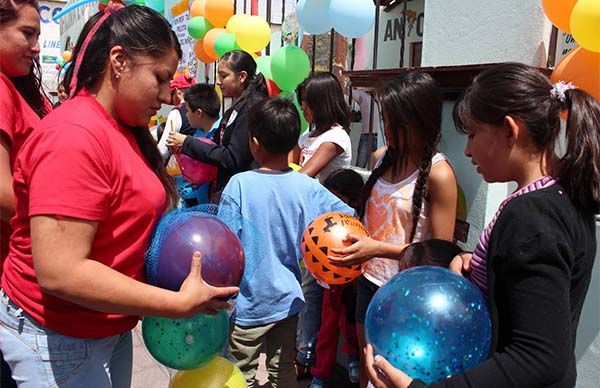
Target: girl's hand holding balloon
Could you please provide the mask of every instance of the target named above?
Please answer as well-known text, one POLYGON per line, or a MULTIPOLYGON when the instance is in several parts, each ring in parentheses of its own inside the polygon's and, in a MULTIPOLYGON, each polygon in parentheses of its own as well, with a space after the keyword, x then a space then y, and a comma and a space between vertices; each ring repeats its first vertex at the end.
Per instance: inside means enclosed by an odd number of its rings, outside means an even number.
POLYGON ((328 256, 332 263, 338 266, 349 267, 357 264, 361 264, 380 254, 379 248, 381 244, 379 241, 375 240, 370 237, 362 235, 349 233, 344 241, 352 244, 344 248, 332 248, 331 251, 335 256, 328 256))
POLYGON ((368 344, 365 353, 367 370, 369 381, 377 388, 405 388, 409 386, 413 380, 408 375, 392 366, 386 359, 379 355, 374 357, 372 345, 368 344))
POLYGON ((218 310, 227 309, 231 306, 226 301, 236 294, 240 289, 237 287, 214 287, 204 282, 201 276, 201 252, 195 252, 192 259, 190 273, 183 283, 178 293, 180 306, 182 306, 181 313, 175 318, 188 317, 200 313, 211 315, 217 314, 218 310))
POLYGON ((471 262, 473 254, 470 252, 463 252, 452 258, 454 259, 450 262, 449 269, 454 272, 462 276, 471 272, 471 262))

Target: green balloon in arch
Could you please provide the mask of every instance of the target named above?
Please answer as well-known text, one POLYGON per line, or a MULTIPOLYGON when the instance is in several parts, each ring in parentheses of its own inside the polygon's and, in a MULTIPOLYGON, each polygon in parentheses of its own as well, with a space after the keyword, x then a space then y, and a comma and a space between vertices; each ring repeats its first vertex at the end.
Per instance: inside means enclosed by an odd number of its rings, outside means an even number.
POLYGON ((228 52, 236 50, 241 50, 237 43, 235 39, 235 35, 229 32, 225 32, 217 37, 216 41, 215 39, 214 49, 217 54, 219 58, 228 52))
POLYGON ((304 50, 296 46, 285 46, 276 51, 272 56, 271 61, 271 70, 274 81, 281 90, 288 91, 292 91, 303 81, 307 78, 310 73, 311 64, 307 54, 304 50))
POLYGON ((212 24, 205 18, 201 16, 197 16, 191 18, 188 22, 188 34, 193 38, 198 40, 202 40, 208 31, 213 28, 212 24))
POLYGON ((217 315, 211 315, 198 314, 192 317, 174 320, 161 317, 144 317, 142 324, 142 333, 145 345, 153 357, 162 364, 173 369, 184 370, 194 369, 212 360, 224 347, 227 343, 229 334, 228 316, 226 310, 221 310, 217 315))

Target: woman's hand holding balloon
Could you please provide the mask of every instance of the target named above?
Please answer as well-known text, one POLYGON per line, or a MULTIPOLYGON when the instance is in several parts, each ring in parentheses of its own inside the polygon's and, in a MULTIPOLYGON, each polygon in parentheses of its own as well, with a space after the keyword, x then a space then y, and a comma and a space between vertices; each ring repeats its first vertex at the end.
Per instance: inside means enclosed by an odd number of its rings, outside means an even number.
POLYGON ((463 252, 452 258, 454 259, 450 262, 449 269, 454 272, 458 274, 463 276, 471 272, 471 262, 473 254, 470 252, 463 252))
POLYGON ((186 317, 201 313, 212 315, 216 314, 218 310, 227 309, 231 306, 226 301, 239 292, 239 287, 215 287, 211 286, 204 281, 201 276, 201 252, 195 252, 192 259, 190 273, 181 286, 180 290, 177 294, 181 309, 179 316, 174 318, 186 317))

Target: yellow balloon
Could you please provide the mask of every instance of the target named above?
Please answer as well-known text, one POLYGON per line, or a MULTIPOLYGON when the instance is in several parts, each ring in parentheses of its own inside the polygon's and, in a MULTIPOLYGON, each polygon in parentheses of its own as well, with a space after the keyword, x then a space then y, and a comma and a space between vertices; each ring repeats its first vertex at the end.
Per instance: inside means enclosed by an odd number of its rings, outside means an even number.
POLYGON ((68 50, 64 51, 63 51, 61 55, 63 60, 66 62, 70 61, 72 57, 72 52, 68 50))
POLYGON ((301 167, 298 165, 294 163, 291 163, 290 161, 289 166, 290 168, 295 171, 299 171, 301 167))
POLYGON ((227 32, 234 34, 235 34, 235 32, 240 26, 244 24, 245 19, 250 17, 252 15, 242 14, 235 14, 227 21, 226 28, 227 32))
POLYGON ((240 370, 234 364, 222 357, 217 356, 210 362, 197 369, 188 371, 180 371, 175 374, 170 384, 170 388, 247 388, 246 382, 240 370))
POLYGON ((220 101, 221 101, 221 104, 223 104, 223 96, 222 91, 219 85, 215 84, 215 90, 218 96, 220 101))
POLYGON ((578 0, 573 9, 570 19, 570 26, 571 32, 574 38, 580 46, 589 51, 596 52, 600 52, 600 0, 578 0))
POLYGON ((235 29, 234 33, 236 41, 242 49, 248 52, 258 52, 265 48, 269 44, 271 36, 271 29, 268 23, 263 19, 258 16, 251 16, 241 20, 235 29))

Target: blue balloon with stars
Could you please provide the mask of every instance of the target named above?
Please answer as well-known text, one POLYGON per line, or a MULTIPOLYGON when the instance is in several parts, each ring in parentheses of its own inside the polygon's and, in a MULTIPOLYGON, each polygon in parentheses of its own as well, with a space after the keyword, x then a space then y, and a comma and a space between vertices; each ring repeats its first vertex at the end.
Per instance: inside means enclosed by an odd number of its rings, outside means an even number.
POLYGON ((393 365, 413 378, 417 378, 429 384, 463 372, 477 366, 487 358, 491 341, 491 324, 486 302, 479 291, 466 279, 444 268, 425 266, 408 269, 398 274, 376 292, 368 307, 365 322, 367 342, 373 345, 374 353, 383 356, 393 365))

